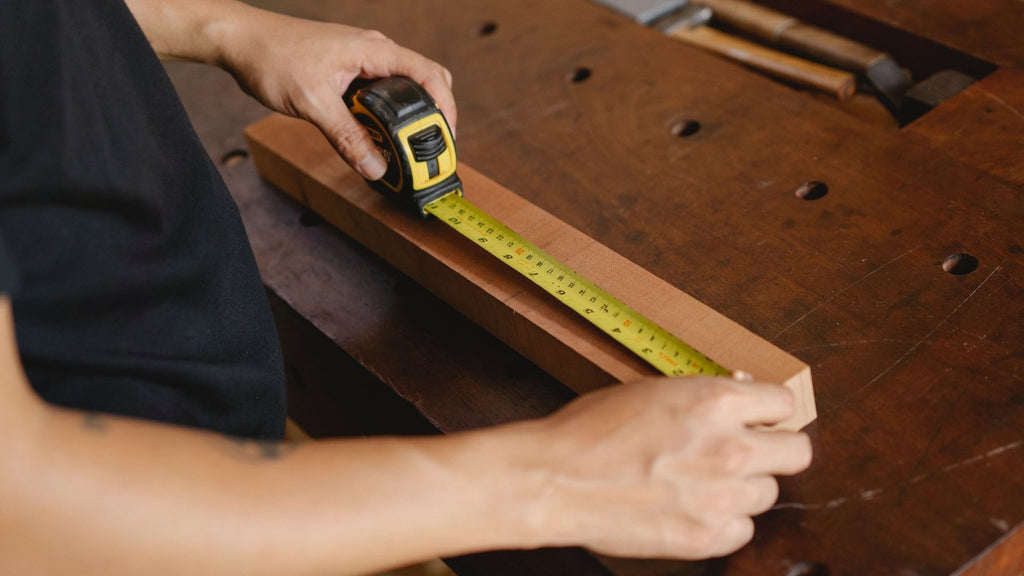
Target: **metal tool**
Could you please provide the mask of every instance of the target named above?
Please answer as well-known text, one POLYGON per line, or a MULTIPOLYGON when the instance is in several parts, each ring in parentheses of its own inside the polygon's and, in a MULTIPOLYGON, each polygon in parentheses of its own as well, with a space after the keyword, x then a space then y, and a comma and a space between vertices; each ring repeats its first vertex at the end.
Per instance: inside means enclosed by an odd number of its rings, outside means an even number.
POLYGON ((793 17, 745 0, 701 0, 714 10, 716 19, 753 36, 808 56, 829 65, 863 75, 877 91, 883 102, 893 111, 899 110, 912 81, 909 74, 901 68, 889 54, 820 28, 805 23, 793 17))
POLYGON ((669 36, 715 53, 786 81, 832 94, 842 101, 855 94, 856 79, 853 74, 775 50, 721 31, 709 25, 715 14, 707 4, 682 0, 595 0, 600 3, 628 16, 643 25, 653 25, 669 36))
POLYGON ((727 375, 731 373, 589 281, 480 209, 464 198, 461 181, 457 178, 455 146, 447 122, 428 93, 410 78, 397 76, 357 84, 346 92, 344 100, 354 115, 369 131, 389 166, 383 180, 370 183, 375 189, 405 204, 424 217, 435 216, 555 297, 664 374, 676 376, 698 374, 727 375))

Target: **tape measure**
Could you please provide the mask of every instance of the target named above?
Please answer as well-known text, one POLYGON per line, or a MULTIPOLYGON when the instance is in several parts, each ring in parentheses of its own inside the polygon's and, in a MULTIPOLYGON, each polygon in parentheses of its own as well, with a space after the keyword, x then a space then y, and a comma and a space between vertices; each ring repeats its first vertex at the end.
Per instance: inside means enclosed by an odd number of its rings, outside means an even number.
POLYGON ((580 275, 480 209, 463 197, 462 185, 456 174, 457 164, 454 143, 446 121, 430 96, 420 85, 406 77, 396 76, 354 84, 345 95, 345 101, 356 118, 367 128, 388 164, 387 172, 381 180, 368 182, 373 188, 408 205, 424 217, 434 216, 518 272, 666 375, 730 375, 731 371, 719 365, 580 275))

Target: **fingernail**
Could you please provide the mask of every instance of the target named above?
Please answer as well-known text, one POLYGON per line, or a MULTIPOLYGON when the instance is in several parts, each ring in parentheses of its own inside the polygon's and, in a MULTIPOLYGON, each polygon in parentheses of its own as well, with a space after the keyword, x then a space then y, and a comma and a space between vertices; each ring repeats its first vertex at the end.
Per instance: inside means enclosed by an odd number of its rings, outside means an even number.
POLYGON ((357 170, 365 179, 375 181, 383 177, 388 167, 379 154, 374 151, 366 154, 357 166, 357 170))
POLYGON ((750 373, 740 370, 736 370, 732 372, 732 379, 736 381, 746 382, 753 381, 753 377, 750 373))

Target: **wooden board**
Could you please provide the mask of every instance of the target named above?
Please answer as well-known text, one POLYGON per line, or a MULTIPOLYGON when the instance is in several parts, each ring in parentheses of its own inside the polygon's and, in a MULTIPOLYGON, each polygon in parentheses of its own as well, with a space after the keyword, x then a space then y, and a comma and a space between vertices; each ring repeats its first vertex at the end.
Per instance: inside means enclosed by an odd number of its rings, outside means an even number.
MULTIPOLYGON (((581 318, 445 226, 418 217, 373 192, 357 174, 347 167, 316 129, 304 122, 276 115, 250 126, 245 132, 255 164, 265 178, 382 257, 577 392, 654 375, 655 371, 581 318)), ((481 208, 655 322, 726 367, 751 373, 757 380, 784 383, 798 398, 795 415, 780 426, 797 430, 815 419, 816 413, 809 367, 736 323, 467 166, 458 168, 469 198, 481 208)))

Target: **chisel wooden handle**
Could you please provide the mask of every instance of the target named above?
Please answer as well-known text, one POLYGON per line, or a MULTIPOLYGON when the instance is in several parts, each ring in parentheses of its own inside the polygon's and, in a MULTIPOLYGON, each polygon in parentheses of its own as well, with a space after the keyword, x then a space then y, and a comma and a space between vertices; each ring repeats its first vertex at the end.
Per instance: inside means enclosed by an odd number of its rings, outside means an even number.
POLYGON ((740 62, 753 68, 800 85, 817 89, 834 95, 841 100, 849 98, 855 91, 855 76, 847 72, 791 56, 733 36, 707 26, 699 26, 694 28, 679 27, 666 32, 670 36, 740 62))
POLYGON ((833 33, 802 22, 793 17, 745 0, 701 0, 713 11, 715 19, 757 37, 804 54, 827 64, 862 74, 874 64, 889 55, 833 33))

